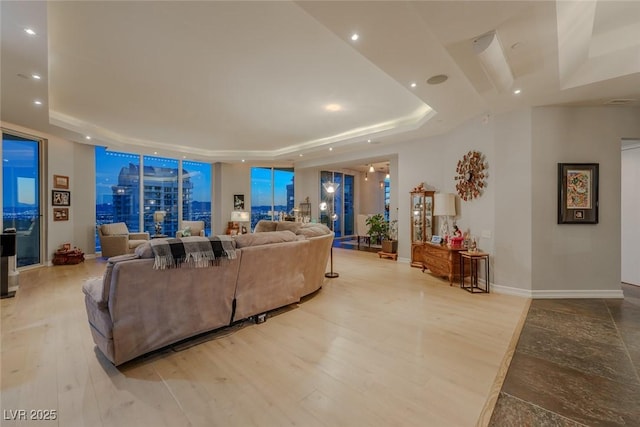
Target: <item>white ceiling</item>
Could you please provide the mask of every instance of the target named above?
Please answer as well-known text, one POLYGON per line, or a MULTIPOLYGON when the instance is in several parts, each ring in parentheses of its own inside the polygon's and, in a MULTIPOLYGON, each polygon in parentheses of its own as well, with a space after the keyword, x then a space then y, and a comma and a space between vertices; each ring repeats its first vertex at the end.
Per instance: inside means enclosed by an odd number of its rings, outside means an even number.
POLYGON ((266 160, 292 162, 321 156, 337 161, 343 153, 361 150, 365 159, 369 140, 383 145, 417 139, 448 131, 471 117, 527 106, 566 104, 575 105, 602 105, 614 99, 628 99, 627 105, 640 106, 640 1, 422 1, 291 2, 279 1, 238 2, 128 1, 45 2, 1 1, 1 120, 79 141, 108 146, 115 150, 137 146, 140 151, 212 161, 266 160), (517 97, 510 90, 498 91, 484 72, 472 47, 473 39, 492 30, 498 35, 514 78, 513 88, 523 89, 517 97), (448 75, 447 82, 429 86, 425 80, 437 74, 448 75), (30 37, 23 30, 31 26, 39 34, 30 37), (338 104, 340 111, 326 111, 329 104, 338 104), (361 35, 355 43, 349 38, 354 31, 361 35), (39 82, 30 77, 33 72, 43 75, 39 82), (32 105, 35 98, 43 100, 43 106, 32 105))

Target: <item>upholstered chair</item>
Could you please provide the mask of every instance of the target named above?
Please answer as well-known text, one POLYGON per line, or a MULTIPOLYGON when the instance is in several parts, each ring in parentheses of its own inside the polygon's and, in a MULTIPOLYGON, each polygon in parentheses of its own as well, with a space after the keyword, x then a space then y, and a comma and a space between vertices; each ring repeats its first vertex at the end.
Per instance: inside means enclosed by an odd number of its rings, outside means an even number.
POLYGON ((371 239, 368 233, 369 227, 366 223, 367 219, 373 215, 369 214, 358 214, 356 220, 356 224, 357 244, 359 249, 360 243, 360 238, 361 238, 368 243, 369 247, 371 246, 371 239))
POLYGON ((136 247, 149 240, 150 236, 148 232, 130 233, 125 223, 121 222, 120 223, 104 224, 97 227, 100 241, 102 257, 109 257, 126 254, 134 252, 136 247))
POLYGON ((176 238, 191 236, 205 236, 205 225, 204 221, 186 221, 182 220, 182 229, 176 232, 176 238))

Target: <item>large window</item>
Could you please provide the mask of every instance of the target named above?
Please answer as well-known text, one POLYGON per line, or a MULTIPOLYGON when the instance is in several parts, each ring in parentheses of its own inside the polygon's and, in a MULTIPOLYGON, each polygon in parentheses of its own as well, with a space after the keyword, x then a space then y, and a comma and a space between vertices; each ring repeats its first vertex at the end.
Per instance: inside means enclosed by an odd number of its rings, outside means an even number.
MULTIPOLYGON (((130 231, 148 231, 152 236, 155 232, 153 213, 161 210, 167 212, 162 227, 162 233, 174 237, 179 226, 180 206, 182 202, 182 218, 188 220, 204 220, 207 234, 211 234, 211 165, 203 163, 150 156, 142 158, 143 171, 142 176, 140 172, 141 156, 136 154, 107 151, 104 147, 95 147, 96 169, 96 202, 97 224, 117 222, 125 222, 130 231), (182 168, 182 180, 180 189, 179 172, 182 168)), ((99 239, 96 239, 96 251, 100 250, 99 239)))
POLYGON ((40 264, 41 209, 40 202, 40 141, 3 133, 2 150, 3 161, 2 165, 3 183, 2 193, 3 207, 3 228, 16 228, 17 254, 16 262, 18 267, 40 264))
POLYGON ((321 171, 320 188, 320 199, 323 203, 319 212, 320 222, 325 224, 334 231, 336 237, 345 236, 354 234, 354 176, 341 173, 328 171, 321 171), (329 194, 326 190, 324 184, 328 182, 332 182, 339 185, 335 193, 329 194), (333 225, 331 222, 330 217, 333 216, 333 225))
POLYGON ((251 170, 251 228, 253 229, 260 219, 277 220, 281 220, 288 216, 294 207, 294 172, 292 168, 276 168, 254 167, 251 170))
POLYGON ((179 202, 178 193, 178 172, 179 164, 178 160, 163 158, 144 156, 143 161, 144 168, 143 179, 144 203, 143 207, 144 229, 152 235, 155 234, 155 230, 154 213, 158 211, 165 211, 166 215, 162 224, 162 233, 175 238, 175 234, 178 229, 179 218, 178 209, 179 202))
MULTIPOLYGON (((108 223, 125 222, 130 231, 140 231, 139 213, 140 209, 139 175, 140 155, 134 154, 108 151, 103 147, 96 147, 95 151, 96 171, 96 219, 97 225, 108 223)), ((96 251, 99 247, 99 239, 96 239, 96 251)))
POLYGON ((192 161, 182 161, 183 173, 182 177, 183 181, 182 189, 183 219, 192 221, 199 220, 204 221, 205 225, 205 231, 207 236, 211 235, 211 193, 212 195, 211 186, 212 182, 211 177, 211 165, 207 163, 196 162, 192 161))

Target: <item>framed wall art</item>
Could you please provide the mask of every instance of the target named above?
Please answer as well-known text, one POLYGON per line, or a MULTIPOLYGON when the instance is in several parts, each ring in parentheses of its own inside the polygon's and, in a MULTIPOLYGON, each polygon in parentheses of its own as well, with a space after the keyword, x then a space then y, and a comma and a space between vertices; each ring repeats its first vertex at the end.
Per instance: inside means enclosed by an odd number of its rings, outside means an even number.
POLYGON ((599 164, 595 163, 558 163, 558 224, 598 224, 598 194, 599 164))
POLYGON ((52 205, 55 206, 70 206, 70 192, 66 191, 52 190, 52 205))
POLYGON ((69 187, 69 177, 67 176, 57 175, 53 175, 53 186, 54 188, 63 189, 68 189, 69 187))
POLYGON ((244 194, 236 194, 235 196, 234 194, 233 210, 236 211, 243 211, 245 207, 245 203, 244 194))
POLYGON ((69 219, 69 208, 54 208, 53 211, 53 220, 56 221, 68 221, 69 219))

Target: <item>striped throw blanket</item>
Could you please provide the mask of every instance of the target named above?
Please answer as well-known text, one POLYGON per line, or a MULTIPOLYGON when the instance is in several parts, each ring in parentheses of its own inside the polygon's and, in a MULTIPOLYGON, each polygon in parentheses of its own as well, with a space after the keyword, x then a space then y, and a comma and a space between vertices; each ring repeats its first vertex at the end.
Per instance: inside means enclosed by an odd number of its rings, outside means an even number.
POLYGON ((171 268, 188 267, 201 268, 215 265, 219 265, 221 259, 236 259, 235 242, 230 236, 223 235, 209 237, 193 236, 180 238, 158 239, 151 240, 150 243, 155 259, 153 269, 167 269, 171 268))

